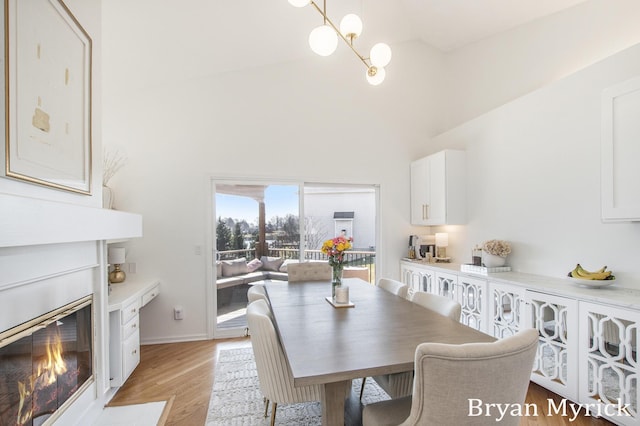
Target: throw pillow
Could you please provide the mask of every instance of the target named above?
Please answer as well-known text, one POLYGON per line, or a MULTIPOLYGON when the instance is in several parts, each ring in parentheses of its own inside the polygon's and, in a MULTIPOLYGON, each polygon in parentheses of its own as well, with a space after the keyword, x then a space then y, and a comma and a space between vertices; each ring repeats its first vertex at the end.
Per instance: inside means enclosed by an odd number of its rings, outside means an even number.
POLYGON ((232 260, 226 260, 222 261, 222 273, 223 277, 229 277, 243 274, 248 272, 247 263, 245 257, 232 260))
POLYGON ((222 262, 220 261, 216 261, 216 274, 217 278, 221 278, 222 276, 222 262))
POLYGON ((253 272, 259 269, 263 265, 261 261, 258 259, 256 258, 247 263, 248 272, 253 272))
POLYGON ((273 271, 277 272, 284 261, 284 259, 280 257, 276 257, 262 256, 261 261, 263 265, 263 270, 269 271, 273 271))

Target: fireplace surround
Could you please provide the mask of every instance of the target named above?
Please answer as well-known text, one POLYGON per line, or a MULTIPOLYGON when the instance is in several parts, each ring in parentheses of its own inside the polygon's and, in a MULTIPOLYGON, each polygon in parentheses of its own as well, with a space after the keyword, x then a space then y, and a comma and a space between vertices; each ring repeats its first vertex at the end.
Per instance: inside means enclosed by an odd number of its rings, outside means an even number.
MULTIPOLYGON (((47 423, 58 426, 91 424, 100 414, 113 393, 109 373, 109 334, 107 244, 114 240, 121 241, 142 236, 142 216, 135 214, 3 193, 0 189, 0 313, 0 331, 5 339, 5 333, 47 313, 67 310, 69 304, 89 298, 91 302, 91 329, 79 331, 80 335, 89 334, 90 339, 84 337, 80 339, 82 349, 91 341, 91 355, 83 350, 82 365, 91 365, 91 373, 83 372, 88 378, 77 389, 67 404, 62 404, 54 416, 48 418, 47 423)), ((73 320, 60 320, 68 324, 73 320)))
POLYGON ((0 424, 35 426, 52 424, 63 410, 73 402, 79 394, 94 381, 93 362, 93 327, 92 296, 87 296, 0 333, 0 424))

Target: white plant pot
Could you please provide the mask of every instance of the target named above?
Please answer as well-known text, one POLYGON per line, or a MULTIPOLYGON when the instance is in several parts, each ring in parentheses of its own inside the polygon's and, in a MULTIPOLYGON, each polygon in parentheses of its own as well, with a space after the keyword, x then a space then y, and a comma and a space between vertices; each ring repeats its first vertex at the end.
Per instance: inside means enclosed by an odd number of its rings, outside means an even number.
POLYGON ((503 257, 491 254, 483 251, 482 256, 482 262, 483 266, 490 268, 493 267, 500 267, 505 265, 506 261, 506 257, 503 257))

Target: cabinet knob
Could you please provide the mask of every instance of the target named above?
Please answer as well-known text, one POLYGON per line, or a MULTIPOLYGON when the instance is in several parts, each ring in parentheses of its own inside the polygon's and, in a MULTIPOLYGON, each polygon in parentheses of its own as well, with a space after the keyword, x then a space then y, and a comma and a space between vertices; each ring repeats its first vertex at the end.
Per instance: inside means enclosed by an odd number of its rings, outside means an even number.
POLYGON ((135 355, 137 352, 137 350, 133 350, 132 353, 132 355, 135 355))

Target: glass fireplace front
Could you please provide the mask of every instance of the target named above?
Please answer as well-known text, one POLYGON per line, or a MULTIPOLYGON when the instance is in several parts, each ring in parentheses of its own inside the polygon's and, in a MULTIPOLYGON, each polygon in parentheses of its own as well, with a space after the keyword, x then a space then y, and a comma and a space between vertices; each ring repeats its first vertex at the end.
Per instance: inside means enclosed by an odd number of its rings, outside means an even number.
POLYGON ((0 333, 0 425, 18 425, 37 426, 50 423, 59 415, 59 410, 64 408, 79 395, 79 391, 93 382, 92 296, 86 297, 13 328, 0 333))

